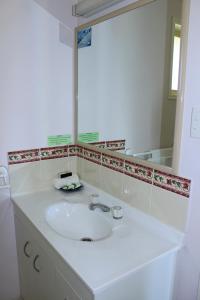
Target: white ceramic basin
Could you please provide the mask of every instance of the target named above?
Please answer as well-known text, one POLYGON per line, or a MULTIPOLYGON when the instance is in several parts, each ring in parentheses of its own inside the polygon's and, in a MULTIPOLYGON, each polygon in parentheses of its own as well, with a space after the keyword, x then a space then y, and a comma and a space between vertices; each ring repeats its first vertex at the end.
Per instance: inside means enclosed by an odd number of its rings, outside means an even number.
POLYGON ((46 220, 50 227, 56 231, 56 232, 64 237, 75 240, 84 241, 97 241, 106 238, 112 234, 112 227, 110 223, 105 218, 94 211, 90 211, 87 205, 83 204, 73 204, 65 202, 61 202, 52 205, 48 207, 45 214, 46 220))

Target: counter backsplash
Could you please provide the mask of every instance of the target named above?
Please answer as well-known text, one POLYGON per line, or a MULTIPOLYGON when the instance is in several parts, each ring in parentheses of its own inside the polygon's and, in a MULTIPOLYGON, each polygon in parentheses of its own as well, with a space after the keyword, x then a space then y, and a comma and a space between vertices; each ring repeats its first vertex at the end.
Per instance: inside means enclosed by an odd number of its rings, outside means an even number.
POLYGON ((157 218, 164 223, 171 225, 179 230, 184 231, 186 223, 191 182, 190 180, 157 170, 134 162, 128 159, 123 159, 114 152, 108 153, 103 149, 98 148, 94 149, 89 145, 74 145, 16 151, 8 153, 8 160, 12 194, 28 193, 47 189, 52 186, 52 181, 58 172, 63 172, 67 170, 78 173, 81 179, 128 203, 138 209, 157 218))
POLYGON ((146 182, 152 184, 161 188, 181 195, 185 197, 189 198, 190 192, 191 181, 188 179, 167 173, 151 168, 145 166, 141 164, 134 163, 133 161, 127 159, 123 159, 116 157, 114 151, 110 154, 102 153, 101 149, 91 149, 86 146, 74 145, 70 145, 68 146, 63 146, 35 149, 16 151, 8 153, 8 164, 10 165, 33 162, 43 160, 71 157, 80 157, 96 164, 101 165, 112 170, 122 173, 126 175, 146 182))

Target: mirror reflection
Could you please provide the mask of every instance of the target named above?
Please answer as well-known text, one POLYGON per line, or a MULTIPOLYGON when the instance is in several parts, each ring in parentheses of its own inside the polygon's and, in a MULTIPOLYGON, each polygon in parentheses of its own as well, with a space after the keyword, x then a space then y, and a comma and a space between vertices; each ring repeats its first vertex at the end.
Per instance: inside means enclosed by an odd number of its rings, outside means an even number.
POLYGON ((181 20, 182 0, 156 0, 151 3, 85 29, 78 31, 78 138, 80 142, 92 143, 98 147, 103 147, 145 160, 171 167, 172 162, 176 104, 178 88, 181 36, 181 20))

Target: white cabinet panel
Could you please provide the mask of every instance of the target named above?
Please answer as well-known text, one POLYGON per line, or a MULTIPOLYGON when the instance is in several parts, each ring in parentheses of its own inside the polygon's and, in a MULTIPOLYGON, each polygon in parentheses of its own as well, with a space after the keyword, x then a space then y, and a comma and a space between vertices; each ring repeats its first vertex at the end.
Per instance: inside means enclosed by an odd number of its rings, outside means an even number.
POLYGON ((36 254, 34 258, 33 265, 34 272, 33 273, 33 277, 34 285, 36 290, 37 296, 36 300, 55 300, 54 297, 54 265, 53 267, 50 259, 47 254, 42 248, 35 244, 35 248, 36 254))
POLYGON ((19 266, 20 280, 21 292, 21 296, 22 296, 24 300, 35 300, 33 297, 34 293, 33 292, 33 287, 31 274, 32 272, 32 268, 33 250, 31 242, 29 238, 26 234, 24 229, 20 222, 16 217, 15 220, 16 236, 17 244, 18 260, 19 266))
POLYGON ((56 300, 81 300, 81 299, 72 288, 67 281, 59 271, 56 271, 56 282, 55 286, 56 296, 56 300))
POLYGON ((51 260, 43 249, 39 246, 33 238, 30 233, 23 225, 17 217, 15 217, 15 221, 17 241, 17 246, 19 265, 20 275, 21 295, 24 300, 54 300, 54 268, 52 267, 51 260))

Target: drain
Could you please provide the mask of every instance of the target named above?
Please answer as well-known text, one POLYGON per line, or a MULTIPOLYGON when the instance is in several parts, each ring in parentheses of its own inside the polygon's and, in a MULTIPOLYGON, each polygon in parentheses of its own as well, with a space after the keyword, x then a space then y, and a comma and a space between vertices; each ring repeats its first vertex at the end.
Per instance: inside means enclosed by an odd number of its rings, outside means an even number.
POLYGON ((93 239, 92 238, 84 237, 80 239, 80 241, 87 242, 93 242, 93 239))

